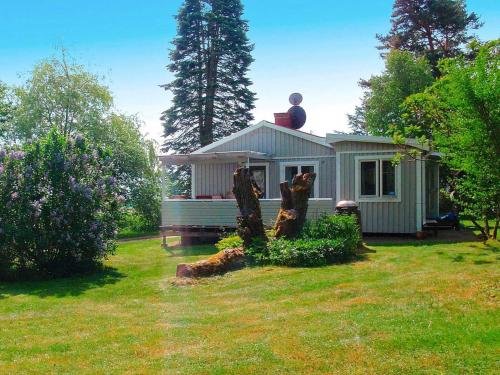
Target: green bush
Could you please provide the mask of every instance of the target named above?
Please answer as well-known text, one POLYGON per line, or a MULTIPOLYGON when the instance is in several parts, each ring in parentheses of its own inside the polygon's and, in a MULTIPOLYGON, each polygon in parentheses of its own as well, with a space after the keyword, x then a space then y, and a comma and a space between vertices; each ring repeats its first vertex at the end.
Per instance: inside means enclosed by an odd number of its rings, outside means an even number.
POLYGON ((243 246, 243 240, 237 234, 233 233, 231 233, 226 236, 216 243, 216 248, 220 251, 226 250, 227 249, 238 248, 243 246))
POLYGON ((352 246, 352 241, 344 238, 336 239, 300 239, 294 240, 278 239, 271 241, 268 245, 268 259, 271 264, 293 267, 309 267, 322 266, 332 263, 347 260, 355 254, 356 246, 352 246))
POLYGON ((352 242, 352 246, 357 245, 360 240, 359 228, 355 216, 333 215, 323 215, 314 221, 307 221, 299 237, 306 239, 344 239, 352 242))
POLYGON ((14 275, 26 274, 40 276, 63 276, 87 270, 114 251, 119 207, 124 198, 119 195, 119 188, 115 176, 115 169, 109 154, 104 149, 91 147, 81 136, 68 140, 53 129, 45 139, 25 145, 22 149, 11 148, 6 150, 0 150, 0 278, 14 277, 14 275))

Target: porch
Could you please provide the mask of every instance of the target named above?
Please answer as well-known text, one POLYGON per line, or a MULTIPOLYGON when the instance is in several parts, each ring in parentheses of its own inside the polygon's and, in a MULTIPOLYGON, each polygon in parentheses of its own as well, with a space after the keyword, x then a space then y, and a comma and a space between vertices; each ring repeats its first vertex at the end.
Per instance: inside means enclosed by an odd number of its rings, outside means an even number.
MULTIPOLYGON (((217 231, 236 228, 236 218, 239 214, 237 204, 235 199, 165 199, 162 203, 162 230, 177 233, 191 231, 195 229, 202 231, 217 231)), ((309 207, 307 215, 308 219, 315 219, 324 213, 333 213, 335 203, 333 199, 329 198, 313 198, 309 200, 309 207)), ((273 226, 280 207, 280 199, 261 199, 260 202, 264 225, 269 228, 273 226)))

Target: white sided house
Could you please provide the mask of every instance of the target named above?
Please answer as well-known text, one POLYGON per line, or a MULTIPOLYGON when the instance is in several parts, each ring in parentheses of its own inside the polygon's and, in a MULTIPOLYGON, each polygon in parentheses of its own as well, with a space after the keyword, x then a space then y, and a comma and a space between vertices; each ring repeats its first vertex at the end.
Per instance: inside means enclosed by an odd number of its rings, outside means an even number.
POLYGON ((163 197, 162 208, 162 230, 187 236, 213 232, 236 227, 237 205, 232 193, 233 173, 240 165, 249 167, 256 181, 265 193, 261 203, 263 218, 266 225, 273 226, 280 204, 280 181, 290 181, 298 173, 315 172, 317 177, 309 204, 308 217, 313 219, 324 213, 333 213, 338 201, 351 200, 357 202, 361 212, 363 233, 414 234, 421 231, 425 220, 439 215, 439 170, 436 158, 429 157, 427 149, 416 142, 410 141, 407 146, 420 150, 423 158, 408 158, 394 167, 391 160, 400 149, 393 143, 392 138, 336 134, 331 134, 321 137, 263 121, 186 155, 166 155, 160 157, 163 168, 173 165, 192 165, 192 197, 163 197))

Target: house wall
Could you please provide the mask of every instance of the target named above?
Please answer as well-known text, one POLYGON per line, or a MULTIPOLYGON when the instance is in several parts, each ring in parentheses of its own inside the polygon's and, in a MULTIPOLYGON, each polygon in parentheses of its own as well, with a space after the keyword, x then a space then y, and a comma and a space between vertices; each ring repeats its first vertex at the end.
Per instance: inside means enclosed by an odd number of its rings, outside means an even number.
MULTIPOLYGON (((209 152, 240 151, 252 151, 265 153, 275 158, 271 160, 250 160, 250 162, 269 164, 269 194, 267 198, 273 199, 280 198, 280 163, 296 161, 303 164, 312 161, 318 162, 319 168, 318 174, 319 184, 319 193, 318 198, 335 198, 336 194, 335 187, 335 170, 336 166, 334 149, 272 129, 266 127, 262 127, 210 150, 209 152)), ((195 179, 196 195, 221 195, 226 196, 231 191, 234 171, 238 166, 235 162, 224 164, 195 164, 195 179)))
MULTIPOLYGON (((362 219, 362 226, 363 232, 372 233, 416 233, 416 163, 412 160, 408 160, 401 163, 401 202, 359 202, 362 219)), ((338 183, 339 191, 338 200, 356 200, 356 193, 355 189, 356 179, 355 170, 356 156, 363 155, 393 155, 396 149, 395 145, 357 142, 341 142, 336 145, 340 179, 338 183)))
POLYGON ((265 153, 274 157, 290 157, 313 156, 323 156, 335 154, 333 149, 283 132, 278 130, 271 129, 267 127, 262 127, 210 150, 209 152, 234 151, 248 151, 248 150, 265 153))

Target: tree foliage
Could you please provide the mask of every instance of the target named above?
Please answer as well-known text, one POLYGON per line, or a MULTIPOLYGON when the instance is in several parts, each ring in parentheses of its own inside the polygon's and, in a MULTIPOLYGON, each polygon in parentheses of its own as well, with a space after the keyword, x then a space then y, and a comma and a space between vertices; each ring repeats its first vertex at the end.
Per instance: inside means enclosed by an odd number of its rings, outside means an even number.
POLYGON ((366 132, 375 135, 382 135, 391 136, 396 131, 404 129, 401 106, 410 95, 421 92, 432 84, 434 80, 430 66, 425 58, 416 58, 409 52, 393 50, 387 55, 385 69, 381 75, 373 76, 368 80, 363 80, 359 83, 365 90, 361 106, 356 107, 355 114, 349 118, 351 127, 357 133, 366 132))
MULTIPOLYGON (((253 60, 251 54, 253 47, 247 39, 248 23, 242 19, 243 7, 240 0, 186 0, 176 17, 178 25, 177 35, 173 42, 174 47, 171 53, 171 63, 168 67, 175 77, 173 81, 163 87, 173 93, 172 106, 163 113, 165 142, 163 146, 165 152, 188 153, 241 129, 247 126, 253 118, 251 111, 254 107, 255 95, 249 88, 252 82, 247 77, 249 67, 253 60)), ((178 187, 185 191, 188 187, 189 168, 175 168, 175 181, 184 183, 178 187)))
POLYGON ((391 21, 392 26, 388 34, 384 35, 377 34, 377 38, 382 44, 379 48, 385 50, 400 50, 412 52, 417 56, 425 56, 434 68, 434 74, 438 74, 437 64, 440 58, 454 57, 461 53, 463 46, 474 37, 469 32, 480 27, 479 17, 474 13, 467 13, 465 0, 395 0, 391 21))
MULTIPOLYGON (((110 149, 119 185, 129 205, 133 206, 137 212, 144 213, 150 211, 149 204, 145 204, 144 193, 150 192, 149 202, 158 202, 160 195, 158 165, 156 155, 156 144, 143 136, 140 131, 142 123, 137 116, 130 116, 114 112, 112 106, 112 95, 100 77, 87 71, 84 67, 68 60, 64 52, 62 57, 46 60, 35 66, 31 74, 23 85, 10 89, 9 101, 0 99, 0 103, 11 103, 8 117, 0 127, 0 140, 8 144, 24 144, 33 139, 43 138, 54 126, 66 139, 79 134, 85 136, 92 144, 110 149)), ((159 204, 154 215, 143 217, 146 226, 151 227, 151 220, 157 220, 159 213, 159 204)), ((1 104, 1 108, 7 107, 1 104)))
POLYGON ((71 136, 77 134, 91 134, 95 140, 106 131, 103 126, 104 120, 112 105, 112 97, 109 89, 100 82, 99 77, 86 71, 83 66, 73 63, 69 63, 64 52, 61 59, 53 58, 36 65, 25 84, 15 89, 16 100, 18 104, 15 115, 15 123, 11 130, 11 140, 23 142, 31 138, 46 135, 51 128, 55 127, 65 136, 71 136))
POLYGON ((438 146, 445 156, 445 161, 456 174, 454 181, 456 188, 455 198, 467 214, 471 215, 475 220, 483 218, 483 233, 489 236, 488 217, 496 217, 495 238, 500 217, 500 146, 500 39, 486 43, 480 48, 474 60, 469 60, 462 57, 445 60, 442 64, 444 75, 438 87, 441 101, 447 104, 450 112, 447 130, 436 133, 438 146))

